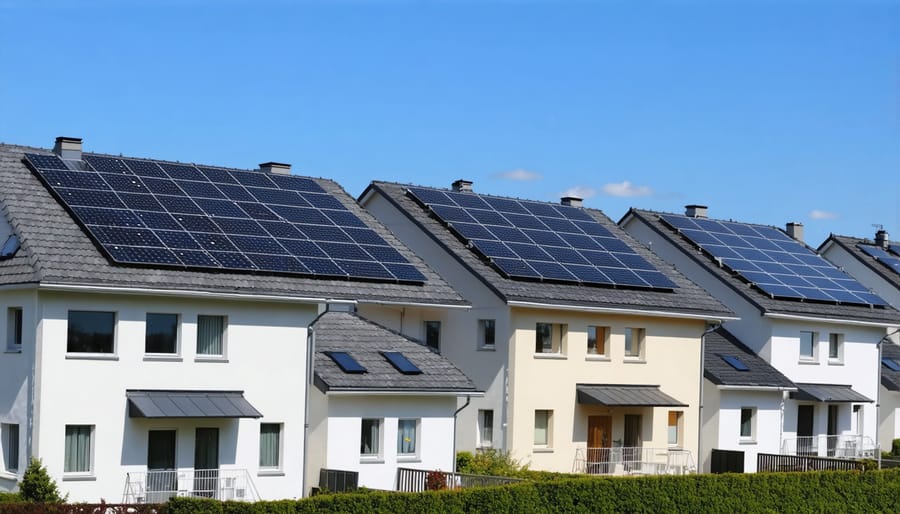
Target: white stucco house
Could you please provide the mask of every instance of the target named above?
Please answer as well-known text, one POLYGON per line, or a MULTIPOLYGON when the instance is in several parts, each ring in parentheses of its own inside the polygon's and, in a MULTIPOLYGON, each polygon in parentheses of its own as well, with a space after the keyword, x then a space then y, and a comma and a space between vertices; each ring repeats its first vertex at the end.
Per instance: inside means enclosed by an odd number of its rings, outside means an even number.
MULTIPOLYGON (((0 490, 14 490, 31 457, 40 458, 60 487, 73 501, 163 501, 171 495, 196 495, 227 499, 274 499, 301 497, 319 478, 306 476, 304 465, 309 328, 327 304, 352 304, 378 312, 406 309, 411 320, 432 312, 465 308, 465 300, 331 180, 291 176, 288 165, 267 163, 258 170, 240 170, 84 153, 79 139, 59 138, 54 150, 0 144, 0 310, 0 332, 4 338, 0 362, 0 490)), ((456 402, 440 396, 438 405, 456 402)))
POLYGON ((802 225, 789 224, 786 231, 769 226, 708 218, 706 206, 690 205, 684 215, 631 209, 619 223, 627 232, 732 309, 741 319, 724 323, 727 330, 796 385, 798 391, 790 393, 784 407, 781 448, 783 453, 830 456, 872 456, 875 451, 877 425, 876 404, 879 387, 878 345, 888 328, 897 324, 900 314, 885 301, 802 243, 802 225))
POLYGON ((694 469, 700 427, 701 337, 708 325, 734 316, 718 301, 633 240, 598 210, 582 207, 580 199, 566 198, 557 204, 475 193, 470 182, 457 181, 451 190, 373 181, 358 201, 448 281, 473 307, 469 310, 446 311, 434 347, 469 376, 485 395, 458 413, 457 449, 475 451, 491 448, 506 451, 533 469, 601 474, 686 472, 694 469))

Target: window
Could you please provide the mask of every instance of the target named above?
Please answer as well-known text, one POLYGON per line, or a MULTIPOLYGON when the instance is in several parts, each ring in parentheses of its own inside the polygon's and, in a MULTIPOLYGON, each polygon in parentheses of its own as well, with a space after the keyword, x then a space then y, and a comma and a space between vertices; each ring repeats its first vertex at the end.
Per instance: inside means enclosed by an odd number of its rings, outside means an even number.
POLYGON ((843 361, 843 341, 844 337, 843 334, 835 333, 829 333, 829 352, 828 357, 830 361, 839 362, 843 361))
POLYGON ((607 343, 609 331, 608 327, 592 326, 587 326, 587 354, 594 355, 606 356, 608 345, 607 343))
POLYGON ((441 321, 425 321, 425 342, 427 346, 436 350, 440 351, 440 341, 441 321))
POLYGON ((815 354, 817 338, 817 333, 806 331, 800 331, 800 359, 805 360, 815 360, 815 354))
POLYGON ((365 457, 376 457, 380 455, 381 449, 381 419, 362 419, 361 440, 360 454, 365 457))
POLYGON ((743 439, 752 439, 754 436, 754 420, 755 408, 742 408, 740 414, 740 437, 743 439))
POLYGON ((205 315, 198 315, 197 326, 197 354, 205 356, 224 356, 225 320, 225 316, 205 315))
POLYGON ((19 424, 2 424, 0 427, 0 438, 2 438, 0 450, 3 456, 3 470, 10 472, 15 472, 18 470, 19 458, 19 424))
POLYGON ((90 473, 92 470, 92 446, 93 426, 89 425, 66 425, 65 430, 65 448, 64 473, 90 473))
POLYGON ((641 328, 629 328, 631 327, 625 329, 625 356, 632 358, 639 358, 643 357, 643 351, 645 334, 645 330, 641 328))
POLYGON ((22 339, 23 315, 23 311, 21 307, 9 307, 7 315, 7 348, 10 350, 17 350, 21 349, 22 339))
POLYGON ((114 353, 115 312, 85 311, 68 311, 67 352, 74 353, 114 353))
POLYGON ((417 450, 417 434, 418 420, 414 419, 399 419, 398 425, 397 453, 401 456, 412 456, 416 454, 417 450))
POLYGON ((495 345, 495 320, 491 319, 482 319, 478 321, 478 337, 479 343, 482 348, 493 348, 495 345))
POLYGON ((668 444, 678 446, 682 445, 683 419, 683 411, 669 411, 668 414, 667 441, 668 444))
POLYGON ((479 439, 477 443, 479 448, 491 448, 493 440, 493 410, 478 410, 478 433, 479 439))
POLYGON ((260 423, 260 447, 259 464, 260 468, 280 468, 280 454, 282 425, 277 423, 260 423))
POLYGON ((551 446, 552 411, 550 410, 535 410, 534 433, 534 446, 551 446))
POLYGON ((178 324, 178 314, 168 314, 148 313, 146 319, 145 353, 168 354, 173 354, 177 353, 178 324))
POLYGON ((536 336, 535 353, 563 353, 567 335, 567 325, 563 324, 536 323, 536 336))

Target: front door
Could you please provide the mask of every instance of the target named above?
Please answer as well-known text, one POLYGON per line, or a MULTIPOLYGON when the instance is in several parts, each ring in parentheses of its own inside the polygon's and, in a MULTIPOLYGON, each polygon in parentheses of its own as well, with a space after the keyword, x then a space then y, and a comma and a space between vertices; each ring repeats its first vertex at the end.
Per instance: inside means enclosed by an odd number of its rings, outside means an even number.
POLYGON ((797 413, 797 455, 815 455, 817 452, 813 441, 814 405, 799 405, 797 413))
POLYGON ((624 422, 624 440, 623 459, 626 463, 625 467, 626 471, 637 470, 641 469, 642 455, 642 415, 625 415, 624 422))
POLYGON ((828 456, 834 456, 837 445, 839 406, 837 405, 828 405, 827 424, 827 436, 828 434, 827 442, 828 456))
POLYGON ((586 472, 596 474, 604 474, 609 472, 608 465, 610 461, 611 433, 612 433, 612 418, 609 416, 588 416, 587 454, 586 472))
POLYGON ((218 455, 219 433, 219 428, 197 428, 195 434, 194 477, 194 491, 196 496, 215 497, 218 489, 218 473, 219 459, 218 455))
POLYGON ((146 485, 149 503, 163 503, 177 491, 176 454, 176 430, 149 430, 148 435, 148 446, 147 467, 148 471, 146 485))

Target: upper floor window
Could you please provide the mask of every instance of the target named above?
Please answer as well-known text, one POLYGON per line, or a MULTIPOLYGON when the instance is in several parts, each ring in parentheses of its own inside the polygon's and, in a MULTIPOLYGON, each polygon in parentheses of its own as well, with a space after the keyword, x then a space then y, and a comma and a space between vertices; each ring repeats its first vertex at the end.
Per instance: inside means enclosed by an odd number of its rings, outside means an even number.
POLYGON ((844 335, 839 333, 829 333, 829 352, 828 357, 830 361, 839 363, 843 361, 843 349, 844 335))
POLYGON ((607 327, 595 326, 587 326, 587 354, 592 355, 607 356, 609 328, 607 327))
POLYGON ((74 353, 115 353, 115 320, 116 316, 114 312, 88 311, 69 310, 68 315, 67 346, 67 352, 74 353))
POLYGON ((629 327, 625 329, 625 356, 629 358, 640 358, 644 357, 645 337, 645 329, 641 328, 633 328, 629 327))
POLYGON ((208 315, 198 315, 197 326, 197 354, 203 356, 223 357, 225 354, 225 328, 226 324, 224 316, 208 315))
POLYGON ((567 324, 536 323, 536 330, 535 353, 564 353, 567 336, 567 324))
POLYGON ((9 307, 7 313, 7 349, 12 350, 20 350, 22 343, 23 315, 23 309, 20 307, 9 307))
POLYGON ((815 360, 816 356, 818 334, 816 332, 806 331, 800 331, 800 338, 799 357, 803 360, 815 360))
POLYGON ((494 319, 482 319, 478 321, 478 334, 479 346, 483 348, 493 348, 495 345, 495 330, 496 324, 494 319))
POLYGON ((440 343, 441 321, 425 321, 425 342, 427 346, 436 350, 440 350, 440 343))
POLYGON ((171 314, 148 313, 146 317, 146 325, 145 348, 145 353, 168 354, 173 354, 177 353, 178 327, 178 314, 171 314))

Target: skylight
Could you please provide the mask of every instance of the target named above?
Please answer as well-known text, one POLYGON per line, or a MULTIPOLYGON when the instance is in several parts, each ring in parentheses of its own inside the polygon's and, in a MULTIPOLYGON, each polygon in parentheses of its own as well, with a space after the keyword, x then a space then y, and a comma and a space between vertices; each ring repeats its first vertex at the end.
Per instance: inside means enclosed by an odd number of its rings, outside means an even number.
POLYGON ((366 373, 367 369, 360 364, 347 352, 331 351, 323 352, 330 357, 345 373, 354 373, 352 374, 366 373))
POLYGON ((399 352, 390 352, 386 351, 381 353, 397 370, 404 374, 408 375, 421 374, 423 371, 410 361, 406 356, 399 352))
POLYGON ((727 355, 724 355, 720 357, 727 363, 735 369, 739 371, 749 371, 749 367, 746 366, 739 357, 727 355))

